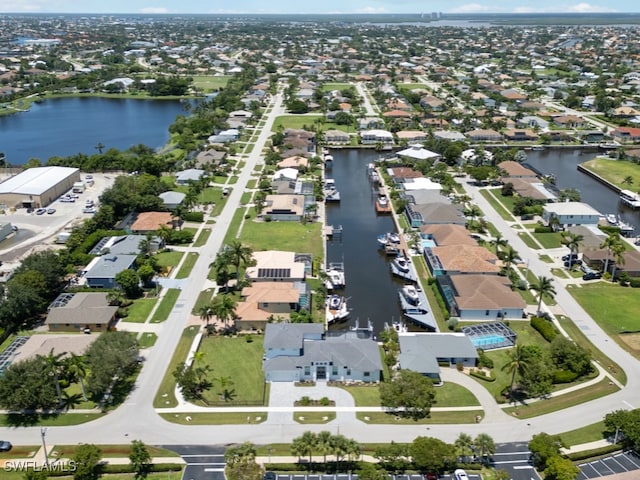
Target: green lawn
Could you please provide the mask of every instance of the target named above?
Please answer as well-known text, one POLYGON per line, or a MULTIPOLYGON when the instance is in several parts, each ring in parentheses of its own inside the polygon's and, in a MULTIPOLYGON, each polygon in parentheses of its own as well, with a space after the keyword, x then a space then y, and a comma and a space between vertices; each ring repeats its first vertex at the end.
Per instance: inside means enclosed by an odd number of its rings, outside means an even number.
POLYGON ((264 423, 267 419, 267 412, 251 412, 250 414, 238 412, 228 412, 223 413, 190 413, 186 414, 176 413, 160 413, 160 417, 169 422, 184 425, 222 425, 253 424, 264 423), (186 420, 188 416, 191 420, 186 420))
POLYGON ((523 242, 530 248, 536 250, 540 249, 541 247, 540 246, 529 233, 525 232, 521 232, 517 234, 523 242))
POLYGON ((593 284, 583 285, 579 287, 569 286, 568 290, 593 319, 614 339, 624 348, 638 358, 640 358, 640 317, 638 313, 640 309, 640 296, 638 290, 630 288, 621 287, 620 285, 608 282, 598 282, 593 284))
POLYGON ((195 252, 189 252, 188 254, 176 275, 175 279, 183 279, 188 278, 199 256, 199 254, 195 252))
MULTIPOLYGON (((131 452, 131 444, 124 444, 120 445, 99 445, 104 458, 127 458, 131 452)), ((55 445, 52 450, 58 454, 54 457, 58 458, 63 457, 68 458, 73 457, 79 444, 73 444, 69 445, 55 445)), ((146 445, 146 448, 152 457, 160 457, 179 458, 178 454, 170 450, 150 445, 146 445)))
POLYGON ((209 228, 205 228, 200 231, 200 233, 197 237, 193 245, 195 247, 199 247, 204 246, 207 242, 210 236, 212 230, 209 228))
POLYGON ((155 344, 157 340, 157 336, 155 333, 147 332, 146 333, 142 333, 140 337, 138 339, 138 344, 140 348, 147 348, 151 347, 155 344))
POLYGON ((208 303, 212 300, 214 292, 214 288, 210 288, 200 292, 200 293, 192 310, 192 314, 196 315, 202 306, 208 303))
POLYGON ((294 421, 301 424, 325 424, 336 419, 336 412, 325 412, 319 411, 317 412, 302 412, 294 413, 293 416, 294 421))
POLYGON ((180 290, 173 288, 166 291, 158 307, 154 313, 150 321, 152 323, 157 323, 165 321, 168 317, 180 294, 180 290))
POLYGON ((323 120, 325 115, 319 114, 317 115, 284 115, 276 117, 276 118, 272 127, 272 131, 274 132, 278 131, 279 127, 297 129, 301 129, 305 126, 309 127, 314 125, 314 121, 319 119, 323 120))
POLYGON ((503 196, 501 192, 503 188, 499 187, 497 188, 489 189, 496 199, 509 213, 513 212, 517 196, 503 196))
POLYGON ((0 414, 0 426, 5 427, 14 427, 18 425, 39 426, 43 427, 50 426, 69 426, 78 425, 92 421, 102 417, 105 413, 65 413, 63 414, 43 414, 36 417, 28 416, 26 417, 20 414, 0 414))
POLYGON ((590 442, 605 439, 604 435, 606 428, 603 421, 597 423, 588 425, 578 429, 562 433, 560 436, 562 443, 568 446, 578 445, 590 442))
POLYGON ((166 252, 157 253, 154 257, 157 261, 157 262, 160 267, 174 267, 178 265, 183 256, 184 252, 174 251, 164 251, 166 252))
POLYGON ((254 251, 267 250, 277 250, 292 251, 302 253, 310 253, 315 257, 322 257, 323 253, 323 249, 321 231, 321 224, 317 222, 303 224, 299 222, 267 222, 245 221, 241 234, 241 240, 243 244, 251 247, 254 251))
POLYGON ((622 189, 637 191, 640 183, 640 165, 631 161, 607 159, 603 158, 596 158, 581 164, 586 168, 622 189), (633 181, 632 185, 623 184, 624 178, 631 177, 633 181))
POLYGON ((502 203, 488 190, 480 190, 481 195, 490 203, 492 207, 504 220, 509 221, 513 221, 514 219, 510 212, 506 209, 502 203))
POLYGON ((382 412, 356 412, 357 419, 369 424, 382 424, 411 425, 421 424, 425 425, 430 424, 448 424, 475 423, 477 415, 483 416, 483 410, 479 409, 480 410, 466 411, 436 412, 432 412, 428 418, 415 421, 409 418, 405 418, 382 412))
POLYGON ((225 236, 224 244, 229 244, 232 240, 237 239, 238 231, 245 215, 246 209, 245 207, 239 207, 236 211, 230 224, 225 236))
POLYGON ((205 399, 209 405, 241 405, 245 404, 258 405, 263 405, 267 399, 264 395, 266 386, 262 369, 263 345, 263 337, 259 335, 251 335, 252 342, 246 341, 249 337, 244 335, 237 337, 213 336, 203 338, 199 348, 204 354, 204 363, 210 365, 213 370, 210 376, 214 384, 213 388, 204 394, 205 399), (226 402, 220 399, 221 390, 217 380, 222 377, 229 377, 233 383, 232 388, 234 395, 230 401, 226 402), (241 370, 237 367, 242 364, 241 370))
POLYGON ((562 246, 562 236, 560 232, 548 233, 538 233, 532 232, 531 234, 545 249, 549 249, 558 248, 562 246))
POLYGON ((323 92, 327 92, 335 90, 342 90, 347 89, 350 87, 355 87, 353 84, 344 82, 330 82, 323 85, 322 86, 322 90, 323 92))
POLYGON ((128 314, 124 321, 129 322, 141 323, 145 323, 157 299, 140 298, 133 301, 135 302, 126 309, 128 314))
POLYGON ((200 90, 207 92, 217 91, 226 86, 231 76, 199 76, 197 75, 192 77, 193 81, 194 87, 200 90))
POLYGON ((447 382, 440 386, 435 388, 436 394, 434 407, 451 407, 474 406, 480 406, 480 403, 472 392, 460 385, 455 383, 447 382))
POLYGON ((343 389, 350 393, 353 398, 357 407, 372 406, 381 406, 379 387, 377 386, 356 386, 339 386, 343 389))
POLYGON ((174 394, 175 385, 175 380, 173 376, 173 371, 178 363, 185 361, 194 338, 200 329, 194 325, 185 329, 174 352, 171 362, 164 375, 161 383, 155 396, 153 404, 154 408, 165 408, 177 406, 177 401, 174 394))

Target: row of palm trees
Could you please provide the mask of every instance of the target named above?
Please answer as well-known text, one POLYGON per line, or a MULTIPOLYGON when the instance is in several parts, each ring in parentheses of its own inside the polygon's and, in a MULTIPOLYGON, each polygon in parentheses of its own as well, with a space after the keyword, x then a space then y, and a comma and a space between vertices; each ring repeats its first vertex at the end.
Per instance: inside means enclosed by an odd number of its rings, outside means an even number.
POLYGON ((323 456, 323 463, 327 464, 327 455, 334 455, 337 463, 346 457, 349 461, 358 459, 361 454, 361 448, 359 443, 340 434, 335 435, 328 431, 323 431, 316 433, 309 431, 305 431, 301 436, 294 438, 291 447, 291 453, 299 458, 308 456, 309 462, 311 464, 314 452, 320 452, 323 456))
POLYGON ((54 383, 59 406, 67 408, 71 408, 80 403, 80 400, 87 401, 87 398, 84 381, 87 375, 88 366, 83 356, 70 353, 67 357, 65 352, 55 354, 53 347, 46 356, 41 355, 37 356, 43 361, 44 367, 44 373, 50 377, 54 383), (82 394, 71 394, 61 389, 61 377, 68 378, 78 382, 80 386, 82 394))
POLYGON ((486 456, 495 453, 496 447, 493 439, 490 435, 483 433, 478 434, 475 439, 465 432, 459 434, 458 438, 455 440, 454 445, 458 456, 464 458, 468 458, 474 455, 482 459, 486 456))

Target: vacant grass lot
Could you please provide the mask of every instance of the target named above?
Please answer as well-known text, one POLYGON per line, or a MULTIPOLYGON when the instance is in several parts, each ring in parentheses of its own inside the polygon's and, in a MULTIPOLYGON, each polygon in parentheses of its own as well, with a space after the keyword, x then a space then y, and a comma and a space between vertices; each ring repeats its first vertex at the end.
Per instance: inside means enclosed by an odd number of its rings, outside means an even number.
POLYGON ((634 191, 640 183, 640 165, 631 161, 607 159, 603 158, 596 158, 582 164, 582 166, 602 177, 620 188, 634 191), (623 184, 624 178, 630 177, 634 180, 632 185, 623 184))
POLYGON ((335 90, 342 90, 347 89, 350 87, 355 87, 354 85, 349 83, 334 82, 331 82, 327 83, 322 86, 322 90, 323 92, 327 92, 335 90))
POLYGON ((266 250, 278 250, 291 251, 301 253, 310 253, 315 257, 322 257, 323 253, 321 230, 321 224, 316 222, 304 224, 297 222, 267 222, 245 221, 241 234, 241 241, 255 251, 266 250))
POLYGON ((205 399, 209 405, 263 405, 267 399, 264 396, 266 389, 262 367, 263 347, 263 337, 257 335, 234 337, 212 336, 203 338, 199 350, 204 352, 204 364, 212 366, 213 371, 210 377, 214 383, 213 388, 204 394, 205 399), (220 399, 221 389, 218 380, 222 377, 228 377, 232 382, 232 399, 227 402, 220 399), (238 368, 241 364, 242 368, 238 368))
POLYGON ((154 408, 167 408, 177 406, 177 401, 174 394, 175 384, 175 380, 173 376, 173 371, 178 363, 185 361, 191 345, 195 336, 200 331, 198 327, 192 326, 185 329, 174 352, 171 362, 166 371, 162 381, 159 387, 153 402, 154 408))
POLYGON ((638 290, 624 287, 608 282, 599 282, 579 287, 569 287, 568 290, 593 319, 600 325, 603 330, 624 348, 636 357, 640 359, 640 348, 639 333, 630 333, 624 334, 624 332, 640 332, 640 317, 638 313, 640 309, 640 296, 638 290))
POLYGON ((193 81, 194 87, 200 90, 207 92, 217 91, 226 86, 231 76, 193 76, 193 81))
POLYGON ((333 122, 324 121, 324 117, 321 113, 317 115, 313 114, 308 114, 306 115, 285 115, 277 117, 272 128, 272 132, 276 132, 281 125, 284 128, 300 129, 313 126, 317 120, 322 120, 319 124, 322 131, 331 130, 340 130, 349 133, 355 132, 352 126, 344 125, 339 125, 333 122))

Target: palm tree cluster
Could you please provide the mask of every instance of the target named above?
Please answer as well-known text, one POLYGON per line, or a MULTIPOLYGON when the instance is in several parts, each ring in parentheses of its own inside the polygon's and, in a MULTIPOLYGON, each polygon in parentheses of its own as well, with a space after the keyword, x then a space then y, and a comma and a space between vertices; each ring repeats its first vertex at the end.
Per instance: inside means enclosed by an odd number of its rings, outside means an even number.
POLYGON ((327 455, 333 455, 335 459, 337 468, 342 459, 346 457, 348 461, 356 460, 360 457, 361 451, 359 443, 340 434, 335 435, 328 431, 323 431, 316 433, 309 431, 305 431, 301 436, 294 438, 291 447, 291 452, 299 458, 308 456, 309 462, 312 464, 313 454, 323 455, 323 463, 327 464, 327 455))
POLYGON ((495 444, 493 438, 489 435, 485 433, 478 434, 474 440, 469 434, 463 432, 459 434, 458 438, 455 440, 454 445, 455 446, 457 455, 461 458, 463 462, 470 460, 472 458, 479 458, 481 462, 488 456, 492 455, 496 450, 495 444))
POLYGON ((621 237, 619 232, 615 231, 610 233, 604 241, 598 246, 601 248, 606 249, 607 253, 606 260, 605 258, 604 273, 608 272, 610 261, 614 260, 614 265, 613 270, 611 273, 611 278, 613 282, 615 279, 615 274, 616 266, 624 265, 625 260, 623 255, 626 250, 625 244, 621 237), (610 258, 613 254, 613 259, 610 258))
POLYGON ((66 352, 60 353, 54 353, 53 347, 46 356, 39 355, 37 358, 42 360, 45 374, 51 378, 54 384, 58 401, 58 406, 67 409, 74 407, 83 401, 88 400, 85 389, 84 379, 86 378, 88 366, 83 356, 72 353, 66 357, 66 352), (62 390, 61 385, 63 380, 67 383, 78 382, 81 388, 82 394, 72 394, 62 390))
POLYGON ((210 323, 213 318, 216 318, 224 324, 224 329, 226 330, 230 329, 228 323, 236 318, 235 310, 237 305, 237 303, 234 297, 228 294, 218 294, 213 299, 213 300, 201 306, 197 312, 201 319, 201 320, 205 322, 205 328, 208 334, 215 330, 210 323))
POLYGON ((214 270, 216 280, 218 284, 224 285, 225 291, 229 291, 228 284, 234 274, 238 283, 237 285, 238 289, 242 283, 240 276, 241 267, 244 268, 253 264, 254 261, 252 257, 254 251, 249 247, 244 245, 238 240, 233 239, 229 244, 224 245, 210 266, 214 270), (234 267, 233 273, 229 267, 234 267))

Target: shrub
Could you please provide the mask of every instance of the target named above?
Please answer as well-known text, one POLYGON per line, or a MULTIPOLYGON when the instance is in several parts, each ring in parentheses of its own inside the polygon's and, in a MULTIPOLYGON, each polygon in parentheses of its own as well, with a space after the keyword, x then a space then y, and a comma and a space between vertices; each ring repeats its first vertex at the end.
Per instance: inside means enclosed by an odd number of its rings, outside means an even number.
POLYGON ((449 330, 454 331, 458 325, 458 319, 454 317, 451 317, 447 322, 447 326, 449 330))
POLYGON ((200 223, 204 221, 204 213, 202 212, 197 212, 189 211, 191 212, 186 212, 183 216, 184 221, 200 223))
POLYGON ((631 278, 629 281, 629 285, 633 288, 640 288, 640 278, 631 278))
POLYGON ((456 365, 456 369, 459 371, 463 371, 464 367, 464 366, 462 362, 457 362, 456 365))
POLYGON ((329 406, 331 402, 330 402, 329 398, 325 396, 326 397, 322 397, 319 401, 320 405, 325 406, 329 406))
POLYGON ((307 396, 303 396, 300 400, 300 405, 303 406, 307 406, 311 405, 311 399, 307 396))
POLYGON ((494 363, 492 359, 481 349, 478 349, 478 353, 479 357, 478 364, 479 367, 485 367, 491 369, 495 368, 494 367, 494 363))
POLYGON ((473 369, 470 371, 470 375, 481 380, 489 382, 494 382, 496 379, 494 375, 490 374, 491 375, 486 375, 483 371, 475 370, 477 369, 473 369))
POLYGON ((565 370, 559 370, 554 372, 553 377, 553 383, 555 384, 566 383, 570 383, 578 377, 578 374, 574 372, 565 370))
POLYGON ((553 233, 553 228, 545 226, 541 226, 543 227, 535 227, 534 232, 535 233, 553 233))
POLYGON ((557 335, 557 331, 551 322, 545 319, 540 317, 532 317, 530 322, 532 327, 536 330, 550 343, 557 335))

